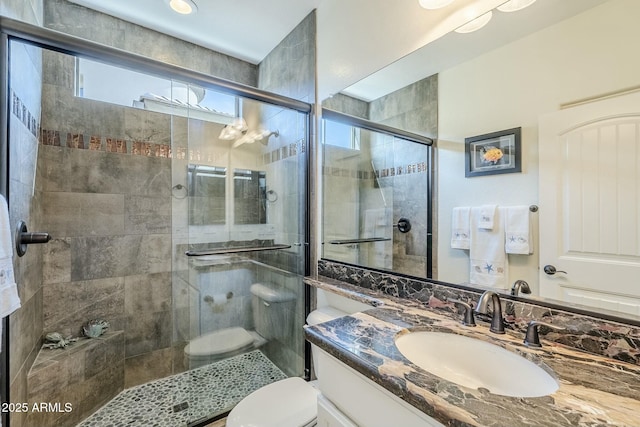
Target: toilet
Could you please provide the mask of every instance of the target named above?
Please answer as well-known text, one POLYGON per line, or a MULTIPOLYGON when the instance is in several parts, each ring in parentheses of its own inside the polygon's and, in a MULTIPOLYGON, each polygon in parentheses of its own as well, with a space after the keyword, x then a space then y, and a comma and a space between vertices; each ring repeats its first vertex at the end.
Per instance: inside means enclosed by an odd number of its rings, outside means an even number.
POLYGON ((293 323, 287 317, 294 313, 295 294, 289 291, 281 289, 270 283, 257 283, 250 286, 252 297, 253 317, 256 331, 249 331, 242 327, 231 327, 222 329, 202 335, 190 341, 184 349, 185 363, 191 369, 199 367, 246 352, 259 347, 268 340, 281 338, 287 331, 281 326, 293 323))
MULTIPOLYGON (((226 427, 310 427, 316 425, 317 409, 317 400, 319 392, 312 384, 298 377, 293 377, 272 383, 257 390, 245 397, 229 414, 226 421, 226 427)), ((313 311, 307 316, 307 324, 312 325, 324 322, 349 314, 334 307, 326 306, 313 311)), ((312 356, 316 367, 315 353, 312 345, 312 356)))

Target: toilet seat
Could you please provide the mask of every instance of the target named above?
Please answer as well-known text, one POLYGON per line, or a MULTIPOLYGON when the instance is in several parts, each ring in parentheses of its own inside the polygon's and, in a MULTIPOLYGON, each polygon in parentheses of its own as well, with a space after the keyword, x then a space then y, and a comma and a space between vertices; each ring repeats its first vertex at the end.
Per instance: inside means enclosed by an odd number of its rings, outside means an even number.
POLYGON ((222 355, 239 351, 252 347, 254 342, 253 336, 242 327, 232 327, 223 329, 203 335, 190 341, 184 349, 185 354, 193 358, 197 358, 222 355))
POLYGON ((256 427, 303 427, 315 425, 317 413, 317 397, 319 393, 314 387, 299 377, 293 377, 270 384, 255 391, 246 397, 229 413, 226 423, 227 427, 251 426, 256 427))

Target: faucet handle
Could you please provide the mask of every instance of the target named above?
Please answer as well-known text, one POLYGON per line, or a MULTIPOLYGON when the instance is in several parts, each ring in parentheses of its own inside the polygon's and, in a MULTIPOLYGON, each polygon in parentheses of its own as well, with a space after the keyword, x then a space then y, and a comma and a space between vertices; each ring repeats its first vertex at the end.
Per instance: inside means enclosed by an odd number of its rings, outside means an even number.
POLYGON ((524 340, 523 342, 526 346, 538 348, 542 347, 540 342, 538 330, 538 326, 542 326, 547 327, 551 329, 558 330, 565 329, 562 327, 541 321, 533 320, 528 324, 524 340))
POLYGON ((454 299, 450 299, 447 301, 456 304, 461 304, 464 308, 464 317, 461 323, 466 326, 475 327, 476 325, 474 317, 473 310, 470 304, 466 302, 459 300, 454 299))

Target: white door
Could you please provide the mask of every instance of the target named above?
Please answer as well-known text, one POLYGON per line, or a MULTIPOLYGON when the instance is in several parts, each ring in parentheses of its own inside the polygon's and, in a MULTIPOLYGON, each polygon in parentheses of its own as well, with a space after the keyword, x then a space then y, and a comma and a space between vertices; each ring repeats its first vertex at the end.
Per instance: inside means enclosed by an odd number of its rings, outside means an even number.
POLYGON ((540 171, 539 181, 540 227, 540 294, 544 297, 632 314, 640 314, 640 91, 573 107, 542 117, 539 126, 539 149, 540 171), (558 272, 549 275, 549 266, 555 267, 558 272))

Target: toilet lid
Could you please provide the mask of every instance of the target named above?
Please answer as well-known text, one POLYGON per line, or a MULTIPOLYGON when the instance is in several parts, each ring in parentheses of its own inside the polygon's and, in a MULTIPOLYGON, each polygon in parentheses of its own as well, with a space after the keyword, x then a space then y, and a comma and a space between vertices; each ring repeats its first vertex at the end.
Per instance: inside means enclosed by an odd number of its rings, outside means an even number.
POLYGON ((299 427, 307 425, 317 417, 317 396, 319 392, 307 382, 298 377, 294 377, 272 383, 257 390, 246 397, 229 413, 226 423, 226 427, 239 427, 243 426, 260 427, 299 427))
POLYGON ((253 337, 243 327, 232 327, 223 329, 203 335, 190 341, 185 348, 185 353, 191 356, 205 356, 218 354, 222 354, 238 350, 253 344, 253 337))
POLYGON ((313 325, 325 322, 341 317, 346 316, 348 313, 345 312, 333 307, 327 306, 325 307, 320 307, 313 311, 308 315, 306 320, 309 325, 313 325))

